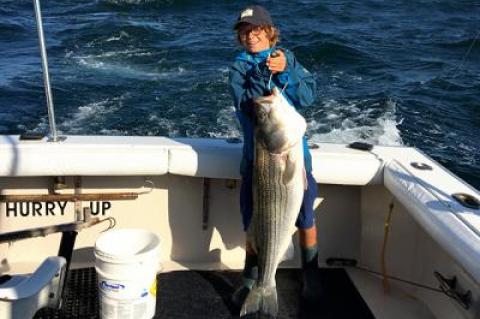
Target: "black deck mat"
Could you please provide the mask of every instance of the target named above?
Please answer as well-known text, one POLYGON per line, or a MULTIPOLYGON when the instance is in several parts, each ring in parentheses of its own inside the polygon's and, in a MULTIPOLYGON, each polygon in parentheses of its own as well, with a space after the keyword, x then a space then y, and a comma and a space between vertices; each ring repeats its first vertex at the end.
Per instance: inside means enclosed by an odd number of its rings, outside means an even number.
MULTIPOLYGON (((231 304, 229 299, 234 289, 240 281, 241 272, 227 271, 178 271, 159 274, 158 279, 156 314, 154 318, 184 319, 191 318, 195 319, 238 318, 238 310, 231 304)), ((343 269, 329 268, 319 269, 325 296, 324 301, 313 309, 304 305, 300 299, 301 285, 301 270, 295 269, 280 269, 277 273, 277 284, 279 304, 279 314, 278 319, 308 318, 323 319, 375 319, 370 310, 343 269)), ((98 318, 98 294, 96 290, 96 274, 93 268, 70 271, 62 310, 43 309, 36 314, 35 319, 80 318, 98 318)))

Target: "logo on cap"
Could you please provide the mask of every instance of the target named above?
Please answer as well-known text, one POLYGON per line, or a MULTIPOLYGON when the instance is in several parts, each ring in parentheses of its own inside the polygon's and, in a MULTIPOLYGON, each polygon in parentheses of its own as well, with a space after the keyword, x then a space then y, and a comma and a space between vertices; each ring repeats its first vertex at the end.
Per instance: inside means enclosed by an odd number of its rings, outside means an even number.
POLYGON ((245 17, 253 16, 253 9, 247 9, 243 11, 242 10, 240 17, 242 20, 245 17))

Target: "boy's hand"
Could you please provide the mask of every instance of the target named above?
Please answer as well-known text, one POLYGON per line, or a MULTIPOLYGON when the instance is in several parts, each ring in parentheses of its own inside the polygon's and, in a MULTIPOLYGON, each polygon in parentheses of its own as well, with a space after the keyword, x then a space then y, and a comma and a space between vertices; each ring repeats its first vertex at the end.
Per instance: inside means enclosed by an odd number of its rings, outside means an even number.
POLYGON ((266 64, 271 72, 275 74, 275 73, 279 73, 285 71, 287 65, 287 61, 284 53, 280 50, 277 50, 271 54, 266 60, 266 64))

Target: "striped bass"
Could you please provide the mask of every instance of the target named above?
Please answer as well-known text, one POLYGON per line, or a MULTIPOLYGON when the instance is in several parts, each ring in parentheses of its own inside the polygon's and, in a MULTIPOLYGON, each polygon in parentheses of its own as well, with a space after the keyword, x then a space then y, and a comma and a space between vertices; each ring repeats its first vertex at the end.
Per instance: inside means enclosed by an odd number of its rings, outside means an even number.
POLYGON ((254 132, 255 146, 253 177, 253 210, 252 221, 247 231, 248 240, 257 254, 259 271, 258 278, 246 299, 241 310, 241 316, 258 313, 273 317, 277 316, 278 308, 275 274, 278 266, 286 252, 295 230, 295 223, 299 213, 306 184, 303 150, 303 136, 306 130, 306 121, 288 102, 279 91, 275 88, 272 95, 255 99, 255 125, 254 132))

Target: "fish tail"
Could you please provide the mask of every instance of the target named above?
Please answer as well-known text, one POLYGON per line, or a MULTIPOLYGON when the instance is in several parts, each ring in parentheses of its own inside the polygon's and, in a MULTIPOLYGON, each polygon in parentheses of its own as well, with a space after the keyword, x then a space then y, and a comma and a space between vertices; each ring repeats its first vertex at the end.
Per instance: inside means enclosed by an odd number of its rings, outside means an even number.
POLYGON ((278 310, 277 291, 275 286, 267 286, 267 287, 255 285, 252 290, 248 295, 244 303, 240 313, 240 317, 243 317, 247 315, 259 313, 271 317, 276 318, 278 310))

